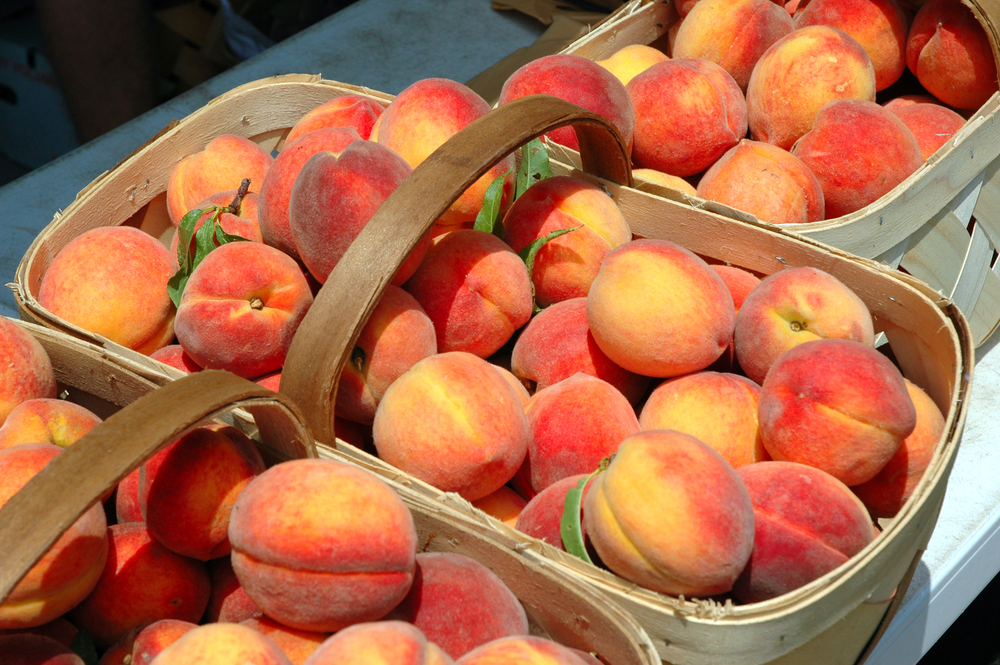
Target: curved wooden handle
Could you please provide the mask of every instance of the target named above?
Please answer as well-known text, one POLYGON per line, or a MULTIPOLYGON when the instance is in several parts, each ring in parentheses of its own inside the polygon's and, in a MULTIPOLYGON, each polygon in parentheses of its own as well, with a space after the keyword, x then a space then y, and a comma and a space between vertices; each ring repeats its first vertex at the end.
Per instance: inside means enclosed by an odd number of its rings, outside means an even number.
POLYGON ((632 184, 628 147, 618 132, 606 119, 563 100, 547 95, 534 95, 506 104, 468 125, 421 163, 380 207, 332 271, 296 333, 284 365, 280 390, 299 405, 318 440, 332 445, 335 439, 334 410, 338 380, 363 326, 399 266, 434 223, 466 189, 498 162, 528 141, 561 126, 572 125, 577 132, 584 171, 626 186, 632 184))
POLYGON ((267 430, 281 433, 281 439, 264 442, 284 456, 316 457, 314 441, 297 408, 288 399, 252 382, 223 371, 204 370, 152 391, 116 413, 54 458, 0 509, 0 602, 71 525, 108 490, 153 454, 199 424, 236 408, 245 408, 268 422, 267 430))

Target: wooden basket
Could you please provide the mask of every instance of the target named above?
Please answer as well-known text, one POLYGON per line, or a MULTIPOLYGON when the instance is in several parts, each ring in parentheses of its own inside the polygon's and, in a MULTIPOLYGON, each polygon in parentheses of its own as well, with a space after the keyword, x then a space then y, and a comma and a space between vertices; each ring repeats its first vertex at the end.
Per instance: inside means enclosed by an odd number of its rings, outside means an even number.
MULTIPOLYGON (((996 122, 1000 99, 999 92, 970 117, 963 129, 904 182, 867 207, 844 216, 815 223, 784 225, 785 229, 834 246, 861 257, 875 259, 894 268, 899 266, 955 302, 968 318, 976 347, 986 340, 1000 324, 1000 266, 997 262, 1000 234, 1000 123, 996 122)), ((653 44, 666 50, 666 33, 679 18, 674 4, 665 0, 631 0, 597 28, 562 51, 595 60, 604 59, 628 44, 653 44)), ((757 221, 752 215, 654 184, 638 177, 636 186, 652 196, 670 201, 659 206, 685 208, 693 219, 706 209, 737 219, 757 221)), ((1000 4, 995 0, 965 0, 985 27, 1000 68, 1000 4)), ((572 150, 555 146, 554 159, 579 169, 578 155, 572 150)))
MULTIPOLYGON (((250 414, 269 436, 256 442, 266 460, 317 457, 317 447, 296 406, 288 398, 226 372, 205 370, 160 388, 95 352, 93 348, 56 331, 23 323, 49 353, 61 385, 75 402, 95 406, 107 416, 106 421, 62 452, 0 510, 0 602, 57 539, 85 510, 146 459, 185 432, 215 418, 240 413, 237 424, 250 414)), ((412 511, 422 551, 462 553, 486 565, 508 585, 526 609, 533 634, 549 636, 566 645, 598 654, 604 662, 620 665, 655 665, 659 662, 648 636, 632 616, 571 574, 547 562, 521 556, 516 550, 507 548, 405 486, 388 481, 412 511)), ((353 464, 350 460, 328 449, 322 456, 353 464)))

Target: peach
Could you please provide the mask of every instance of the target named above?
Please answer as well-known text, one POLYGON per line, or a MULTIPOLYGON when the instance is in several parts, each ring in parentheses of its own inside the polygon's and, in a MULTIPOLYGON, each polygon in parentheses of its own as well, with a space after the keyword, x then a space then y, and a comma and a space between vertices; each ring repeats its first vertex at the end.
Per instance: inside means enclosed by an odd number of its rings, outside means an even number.
POLYGON ((530 399, 531 395, 526 386, 507 368, 494 364, 493 366, 499 371, 501 375, 514 390, 523 405, 530 399))
POLYGON ((474 507, 492 516, 511 527, 514 527, 519 515, 526 505, 526 501, 512 489, 505 485, 490 494, 471 502, 474 507))
POLYGON ((914 135, 920 148, 921 156, 924 162, 965 125, 965 120, 962 116, 948 108, 939 104, 918 103, 894 108, 885 107, 898 117, 914 135))
POLYGON ((350 94, 337 97, 319 105, 305 114, 291 129, 285 139, 285 147, 307 133, 326 128, 353 128, 358 134, 360 139, 369 140, 373 125, 386 109, 381 103, 369 97, 356 94, 350 94))
POLYGON ((923 164, 921 150, 915 136, 895 114, 874 102, 854 99, 834 101, 820 109, 811 130, 802 135, 791 150, 792 154, 802 160, 817 178, 824 194, 826 218, 831 219, 856 211, 875 201, 898 185, 923 164))
MULTIPOLYGON (((298 255, 316 280, 323 284, 345 252, 378 208, 412 170, 402 158, 383 145, 367 141, 355 141, 338 154, 327 150, 317 152, 306 160, 294 180, 288 204, 289 225, 298 255)), ((428 241, 422 240, 394 276, 393 284, 401 285, 414 271, 426 252, 428 241)))
POLYGON ((797 29, 777 41, 762 55, 750 78, 746 93, 749 126, 753 140, 770 143, 787 150, 810 129, 819 110, 832 100, 847 99, 875 100, 875 73, 870 59, 862 46, 846 33, 828 26, 816 25, 797 29))
MULTIPOLYGON (((399 154, 414 169, 454 134, 490 111, 490 105, 477 93, 463 84, 444 78, 426 78, 414 82, 397 95, 379 119, 376 141, 399 154)), ((437 226, 448 227, 473 222, 481 209, 487 188, 498 178, 505 175, 501 207, 503 211, 512 199, 515 179, 515 160, 511 154, 496 164, 462 194, 438 220, 437 226)))
POLYGON ((6 665, 84 665, 85 661, 68 647, 51 638, 39 635, 28 634, 0 635, 0 661, 6 665))
POLYGON ((666 240, 639 239, 615 249, 606 257, 587 297, 588 322, 595 341, 610 359, 627 370, 655 377, 671 377, 705 368, 720 357, 732 338, 735 316, 732 297, 721 278, 704 261, 685 248, 666 240))
POLYGON ((824 195, 818 179, 802 160, 785 150, 764 142, 742 139, 737 145, 728 151, 705 172, 698 184, 697 195, 754 215, 761 221, 779 224, 815 222, 824 219, 825 211, 824 195))
POLYGON ((872 541, 876 532, 864 507, 847 486, 824 471, 808 466, 791 462, 771 461, 740 468, 738 472, 753 502, 756 529, 753 553, 732 590, 734 596, 742 603, 759 602, 787 593, 820 577, 848 560, 872 541))
POLYGON ((840 30, 854 38, 864 48, 872 63, 875 75, 876 91, 881 91, 898 80, 906 67, 906 45, 908 30, 908 19, 901 5, 895 0, 812 0, 794 16, 794 24, 796 29, 812 25, 826 25, 840 30))
POLYGON ((206 623, 222 622, 233 623, 239 623, 253 618, 257 618, 263 615, 260 609, 241 586, 232 567, 230 557, 224 556, 207 562, 211 583, 211 594, 205 614, 202 620, 206 623))
POLYGON ((905 57, 907 65, 927 91, 946 104, 961 109, 978 109, 998 90, 997 71, 991 44, 985 30, 969 7, 959 0, 931 0, 921 6, 914 17, 908 34, 905 57))
POLYGON ((27 634, 44 636, 52 639, 67 647, 72 648, 73 642, 80 631, 74 626, 64 617, 58 617, 49 622, 36 626, 18 629, 4 629, 0 630, 0 637, 13 634, 27 634))
POLYGON ((172 552, 152 538, 143 523, 116 524, 108 528, 109 545, 107 559, 97 585, 85 599, 71 610, 69 617, 74 624, 90 633, 97 647, 102 650, 115 643, 128 631, 138 625, 162 619, 175 619, 196 623, 202 617, 210 596, 210 579, 204 563, 172 552))
POLYGON ((469 501, 479 499, 495 491, 510 479, 524 460, 531 435, 524 409, 516 393, 490 363, 464 351, 435 354, 420 361, 393 383, 386 392, 376 413, 373 428, 374 443, 380 459, 446 492, 457 492, 469 501))
MULTIPOLYGON (((532 497, 520 514, 515 524, 516 529, 528 535, 543 541, 561 550, 565 550, 562 539, 562 531, 561 524, 568 491, 577 487, 580 481, 590 474, 579 474, 564 478, 550 485, 532 497)), ((585 485, 584 494, 588 493, 593 481, 585 485)), ((581 527, 585 535, 585 524, 581 521, 581 527)))
POLYGON ((187 621, 172 619, 162 619, 148 624, 137 631, 132 641, 131 660, 123 661, 122 665, 149 665, 158 654, 193 629, 197 628, 198 624, 187 621))
MULTIPOLYGON (((721 277, 734 301, 735 310, 737 315, 746 297, 760 282, 760 278, 745 270, 732 266, 727 265, 711 264, 710 267, 721 277)), ((731 339, 726 351, 712 367, 724 371, 732 371, 737 365, 734 339, 731 339)))
POLYGON ((655 63, 670 59, 666 54, 654 47, 641 44, 630 44, 619 49, 606 59, 595 61, 609 71, 625 85, 636 75, 655 63))
POLYGON ((416 554, 416 572, 412 588, 407 595, 387 617, 412 624, 426 635, 427 639, 440 647, 451 657, 457 659, 478 646, 499 638, 528 634, 528 621, 524 609, 515 595, 499 577, 483 564, 465 555, 448 552, 428 552, 416 554))
POLYGON ((254 378, 279 369, 283 364, 293 336, 313 299, 307 280, 296 262, 281 251, 260 243, 232 242, 215 249, 195 268, 187 282, 178 307, 175 326, 178 342, 198 365, 212 369, 224 369, 246 378, 254 378))
POLYGON ((592 335, 587 318, 587 298, 575 298, 551 305, 533 317, 518 337, 512 350, 511 362, 512 372, 520 379, 532 385, 534 390, 541 390, 579 372, 594 376, 613 385, 635 406, 645 394, 650 381, 648 377, 626 370, 612 361, 600 348, 592 335))
POLYGON ((868 345, 846 339, 820 339, 799 344, 778 358, 761 387, 759 402, 759 423, 764 446, 774 460, 798 462, 824 470, 848 486, 858 485, 871 479, 886 465, 915 426, 916 412, 900 372, 890 360, 868 345))
POLYGON ((864 504, 873 518, 890 518, 896 515, 913 492, 930 462, 944 431, 945 423, 943 415, 937 406, 921 388, 908 380, 904 379, 908 393, 916 408, 916 424, 913 432, 905 438, 896 453, 872 479, 851 488, 864 504))
POLYGON ((320 152, 340 153, 350 144, 363 138, 351 127, 318 129, 309 133, 308 139, 301 135, 304 140, 287 139, 284 147, 269 169, 260 185, 258 198, 260 231, 264 242, 283 251, 296 259, 300 257, 290 225, 289 211, 290 199, 295 180, 308 159, 320 152))
POLYGON ((136 468, 120 481, 115 492, 115 504, 117 523, 138 522, 144 522, 138 496, 140 473, 141 468, 136 468))
POLYGON ((643 178, 659 185, 673 189, 682 192, 691 196, 696 196, 697 192, 695 187, 682 178, 651 169, 637 168, 632 170, 633 177, 643 178))
POLYGON ((12 410, 0 428, 0 449, 24 443, 50 443, 64 448, 70 445, 102 422, 98 416, 85 407, 62 399, 46 398, 34 398, 22 402, 12 410))
POLYGON ((672 56, 676 59, 702 58, 718 64, 731 75, 741 90, 745 92, 754 66, 766 50, 775 42, 793 31, 793 21, 788 12, 770 0, 703 0, 696 4, 682 22, 677 32, 672 49, 672 56))
POLYGON ((160 653, 152 662, 156 665, 216 665, 222 663, 252 663, 256 665, 291 665, 289 660, 275 643, 264 635, 249 627, 234 623, 215 623, 200 626, 188 632, 160 653))
POLYGON ((717 64, 703 59, 674 59, 653 65, 630 81, 626 88, 636 113, 635 136, 632 155, 635 166, 657 170, 679 177, 691 176, 705 170, 747 134, 747 107, 742 92, 733 77, 717 64))
POLYGON ((639 424, 642 430, 669 429, 691 435, 714 449, 735 468, 769 459, 759 433, 757 413, 760 387, 750 379, 734 374, 704 371, 664 381, 653 390, 640 413, 639 424))
POLYGON ((289 627, 316 632, 333 632, 354 623, 378 620, 403 599, 412 584, 415 564, 416 531, 409 509, 385 483, 370 472, 336 461, 324 459, 302 459, 277 464, 253 480, 238 497, 230 518, 229 537, 232 547, 232 564, 241 585, 267 616, 289 627))
POLYGON ((434 325, 417 301, 408 293, 399 287, 389 284, 368 320, 363 327, 351 355, 351 362, 347 363, 342 371, 336 398, 335 412, 343 418, 369 425, 373 423, 377 406, 388 387, 418 361, 437 352, 437 343, 434 325))
MULTIPOLYGON (((259 222, 259 195, 250 191, 240 198, 237 190, 227 190, 213 194, 191 208, 206 210, 197 220, 192 229, 191 241, 188 248, 188 256, 195 256, 195 234, 215 213, 213 206, 230 208, 235 202, 235 207, 219 213, 217 217, 217 223, 225 233, 243 238, 255 242, 264 242, 259 222)), ((180 234, 179 229, 171 238, 170 252, 177 257, 180 234)))
MULTIPOLYGON (((431 643, 418 627, 398 620, 388 620, 353 625, 337 633, 325 641, 306 661, 306 665, 367 665, 375 663, 383 663, 395 665, 427 665, 434 663, 431 643)), ((445 663, 452 663, 451 658, 446 657, 445 663)))
POLYGON ((736 355, 742 369, 751 380, 761 385, 770 368, 782 353, 803 342, 824 338, 843 338, 874 346, 874 329, 871 315, 866 305, 853 291, 829 273, 817 268, 804 266, 784 269, 766 277, 746 298, 736 317, 734 340, 736 355))
POLYGON ((588 537, 605 565, 620 576, 653 591, 690 597, 707 597, 728 591, 750 557, 754 538, 754 513, 750 498, 737 473, 719 454, 692 436, 669 430, 654 430, 637 433, 624 441, 606 470, 598 474, 584 500, 584 518, 588 537))
MULTIPOLYGON (((92 506, 66 531, 13 589, 0 604, 0 629, 28 628, 47 623, 62 615, 83 600, 95 588, 109 554, 106 519, 101 505, 97 503, 92 506)), ((0 450, 0 508, 56 456, 63 450, 53 444, 31 443, 0 450)))
POLYGON ((404 287, 421 305, 434 324, 439 352, 464 351, 485 358, 499 350, 530 319, 533 309, 531 284, 526 265, 508 245, 492 234, 482 231, 463 229, 443 235, 429 250, 423 262, 404 287))
POLYGON ((180 344, 170 344, 150 354, 150 358, 157 360, 186 373, 191 373, 199 371, 203 369, 186 352, 180 344))
POLYGON ((588 661, 584 660, 576 651, 546 638, 532 636, 515 636, 494 640, 475 649, 457 660, 455 665, 492 665, 496 663, 506 663, 512 665, 587 665, 588 661))
MULTIPOLYGON (((636 114, 624 85, 616 76, 599 64, 577 55, 563 54, 554 54, 538 58, 522 66, 509 76, 501 89, 498 105, 502 105, 519 98, 535 94, 549 94, 573 103, 587 110, 603 116, 619 131, 627 146, 631 147, 636 123, 636 114)), ((549 140, 575 150, 580 149, 575 130, 567 126, 549 132, 546 136, 549 140)))
POLYGON ((557 302, 586 295, 603 259, 610 250, 632 240, 629 226, 614 200, 596 185, 567 176, 553 176, 532 185, 512 204, 502 219, 506 240, 514 251, 520 253, 532 243, 558 230, 576 228, 572 231, 549 241, 537 252, 531 275, 537 305, 543 308, 557 302))
POLYGON ((622 440, 639 431, 640 426, 634 410, 626 398, 616 389, 605 381, 583 373, 578 373, 535 393, 525 408, 531 433, 524 463, 528 470, 533 490, 539 492, 555 482, 568 476, 595 471, 603 459, 613 455, 622 440))
POLYGON ((180 160, 175 166, 168 180, 166 198, 168 213, 174 225, 178 225, 185 214, 206 198, 218 192, 227 190, 247 179, 251 180, 252 191, 257 191, 273 159, 269 152, 249 139, 233 134, 223 134, 209 141, 203 150, 180 160))
POLYGON ((890 110, 914 104, 923 103, 931 103, 941 105, 940 101, 931 95, 921 94, 905 94, 893 98, 883 103, 884 107, 890 110))
POLYGON ((293 665, 303 665, 312 653, 329 637, 328 633, 299 630, 286 626, 263 615, 242 621, 242 625, 252 628, 263 634, 273 641, 289 659, 293 665))
POLYGON ((20 403, 32 398, 55 398, 57 394, 57 382, 51 361, 43 347, 27 330, 12 320, 0 316, 0 366, 6 368, 0 376, 0 425, 4 422, 12 410, 20 403))
POLYGON ((106 226, 88 231, 74 238, 60 250, 43 276, 38 295, 39 304, 52 314, 88 331, 107 338, 123 346, 147 355, 172 341, 175 309, 167 291, 167 284, 178 268, 175 258, 158 240, 136 228, 124 226, 106 226))

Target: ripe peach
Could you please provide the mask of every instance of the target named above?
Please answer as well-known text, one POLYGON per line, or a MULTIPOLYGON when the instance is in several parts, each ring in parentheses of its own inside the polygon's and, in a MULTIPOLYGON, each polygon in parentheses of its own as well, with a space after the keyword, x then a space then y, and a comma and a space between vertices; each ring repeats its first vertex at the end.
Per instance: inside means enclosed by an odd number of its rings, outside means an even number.
POLYGON ((528 622, 524 609, 517 598, 500 578, 482 563, 462 554, 446 552, 416 554, 416 573, 411 591, 387 617, 412 624, 426 635, 427 639, 441 647, 452 658, 459 658, 476 647, 502 637, 528 634, 528 622))
POLYGON ((611 360, 628 370, 649 376, 670 377, 703 369, 719 358, 729 343, 733 330, 735 311, 731 295, 720 277, 701 259, 688 250, 665 240, 638 239, 614 250, 606 257, 587 297, 587 314, 591 331, 598 345, 611 360))
POLYGON ((531 318, 532 300, 530 279, 525 264, 508 245, 488 232, 464 229, 446 234, 430 248, 424 261, 404 287, 420 304, 433 323, 437 334, 438 352, 463 351, 485 358, 496 352, 531 318))
POLYGON ((251 628, 237 623, 213 623, 199 626, 187 633, 160 653, 153 662, 157 665, 216 665, 222 663, 252 663, 256 665, 291 665, 289 660, 272 640, 251 628))
MULTIPOLYGON (((306 662, 307 665, 368 665, 375 662, 397 665, 428 665, 433 664, 430 641, 417 626, 397 620, 386 620, 353 625, 337 633, 325 641, 306 662)), ((444 662, 451 663, 451 658, 444 662)))
POLYGON ((741 90, 745 92, 754 66, 766 50, 775 42, 793 30, 793 21, 788 12, 770 0, 705 0, 697 3, 679 26, 672 49, 672 56, 676 59, 702 58, 718 64, 731 75, 741 90))
POLYGON ((886 110, 891 110, 907 127, 914 134, 920 148, 921 156, 924 162, 942 146, 948 142, 951 137, 965 125, 965 120, 962 116, 948 108, 939 104, 917 103, 901 107, 891 108, 885 105, 886 110))
POLYGON ((588 665, 588 661, 579 656, 577 651, 545 638, 533 636, 514 636, 494 640, 475 649, 457 660, 455 665, 490 665, 497 663, 543 665, 588 665))
POLYGON ((302 459, 277 464, 253 480, 240 494, 231 515, 229 531, 233 567, 242 586, 267 616, 293 628, 328 633, 356 623, 380 619, 406 595, 413 580, 416 533, 411 514, 400 498, 374 474, 336 461, 324 459, 302 459))
POLYGON ((733 595, 742 603, 760 602, 791 591, 825 574, 845 562, 872 541, 875 531, 864 507, 847 486, 832 476, 816 468, 791 462, 771 461, 739 468, 738 473, 753 502, 756 529, 753 552, 745 568, 733 586, 733 595))
MULTIPOLYGON (((83 600, 95 588, 108 555, 107 522, 100 503, 93 505, 67 530, 14 588, 0 604, 0 629, 26 628, 44 624, 62 615, 83 600)), ((0 450, 0 508, 52 459, 63 450, 52 444, 37 443, 20 445, 0 450)))
POLYGON ((191 373, 199 371, 203 369, 185 351, 181 345, 177 344, 170 344, 150 354, 150 358, 157 360, 186 373, 191 373))
POLYGON ((140 353, 148 354, 172 342, 175 309, 167 291, 167 283, 178 269, 175 257, 158 240, 136 228, 124 226, 106 226, 88 231, 74 238, 60 250, 43 276, 38 295, 39 303, 54 315, 82 328, 140 353))
POLYGON ((168 213, 174 225, 178 225, 185 214, 206 198, 217 192, 228 190, 246 179, 250 179, 252 191, 257 191, 262 180, 273 159, 268 151, 248 139, 232 134, 223 134, 209 141, 203 150, 180 160, 174 168, 168 181, 166 197, 168 213))
POLYGON ((846 33, 828 26, 816 25, 795 30, 773 44, 761 57, 750 78, 746 95, 750 131, 754 140, 770 143, 787 150, 812 127, 816 113, 829 102, 840 99, 860 99, 875 102, 875 73, 870 59, 862 46, 846 33))
POLYGON ((921 103, 929 103, 941 105, 939 100, 931 95, 921 94, 907 94, 895 97, 882 104, 885 108, 891 110, 895 108, 900 108, 904 106, 921 103))
POLYGON ((696 196, 697 192, 695 187, 682 178, 651 169, 635 168, 632 171, 634 177, 645 179, 665 187, 671 188, 692 196, 696 196))
MULTIPOLYGON (((760 278, 745 270, 727 265, 711 264, 710 267, 721 277, 732 297, 737 315, 746 297, 760 282, 760 278)), ((738 364, 736 359, 734 339, 731 339, 726 351, 712 367, 721 371, 731 371, 736 368, 738 364)))
MULTIPOLYGON (((249 191, 241 200, 235 213, 229 212, 223 212, 218 215, 217 222, 225 233, 237 236, 253 242, 264 242, 258 219, 259 211, 259 195, 249 191)), ((195 233, 214 215, 214 211, 209 206, 230 206, 236 198, 238 190, 227 190, 215 194, 196 204, 192 209, 202 209, 209 210, 199 217, 194 226, 191 241, 188 250, 190 256, 194 256, 195 246, 195 233)), ((175 233, 171 239, 170 250, 173 255, 177 256, 180 233, 175 233)))
POLYGON ((526 386, 509 370, 502 366, 490 363, 499 371, 501 375, 514 390, 523 405, 530 399, 531 395, 526 386))
POLYGON ((761 385, 769 369, 782 353, 803 342, 823 338, 843 338, 874 346, 874 331, 872 317, 863 301, 850 289, 832 275, 817 268, 803 266, 783 269, 765 278, 746 298, 736 318, 734 341, 737 358, 747 377, 761 385))
POLYGON ((232 567, 230 556, 223 556, 211 560, 207 564, 211 581, 211 593, 208 605, 202 620, 206 623, 222 622, 233 623, 239 623, 255 617, 260 617, 263 613, 242 587, 232 567))
POLYGON ((420 361, 393 383, 386 392, 376 413, 373 429, 374 444, 381 459, 442 490, 457 492, 471 502, 495 491, 512 477, 524 459, 530 437, 527 419, 519 398, 502 376, 485 360, 463 351, 435 354, 420 361))
POLYGON ((715 450, 735 468, 769 459, 759 433, 757 412, 760 387, 752 381, 736 374, 703 371, 665 381, 653 390, 640 413, 639 424, 642 430, 668 429, 685 433, 695 437, 715 450))
POLYGON ((257 377, 276 370, 282 366, 293 336, 313 299, 307 280, 296 262, 281 251, 260 243, 232 242, 214 250, 195 268, 186 284, 177 313, 175 328, 179 343, 197 364, 206 368, 227 370, 246 378, 257 377))
POLYGON ((538 306, 543 308, 557 302, 586 295, 603 259, 610 250, 631 240, 632 236, 629 226, 614 200, 596 185, 567 176, 554 176, 534 184, 512 204, 503 219, 505 236, 512 249, 519 253, 533 242, 559 230, 580 227, 573 231, 549 241, 539 250, 534 261, 531 277, 538 306))
POLYGON ((162 619, 148 624, 138 629, 132 640, 131 659, 123 661, 122 665, 150 665, 156 656, 187 633, 198 627, 198 624, 187 621, 172 619, 162 619))
POLYGON ((263 615, 242 621, 242 625, 249 627, 261 633, 274 642, 289 659, 293 665, 303 665, 307 660, 330 635, 326 633, 300 630, 286 626, 263 615))
POLYGON ((607 58, 595 62, 614 74, 625 86, 636 75, 655 63, 670 59, 665 53, 651 46, 640 44, 631 44, 623 47, 607 58))
POLYGON ((41 344, 24 328, 12 320, 0 316, 0 366, 7 368, 0 376, 0 424, 2 424, 14 408, 23 401, 34 398, 55 398, 57 393, 57 383, 51 361, 41 344))
POLYGON ((350 94, 337 97, 319 105, 305 114, 291 129, 285 139, 285 147, 307 133, 326 128, 353 128, 358 134, 360 139, 369 140, 373 125, 386 109, 381 103, 371 98, 356 94, 350 94))
POLYGON ((84 665, 85 661, 68 647, 51 638, 45 636, 29 634, 0 635, 0 661, 6 665, 84 665))
POLYGON ((40 625, 18 629, 0 629, 0 636, 15 634, 25 634, 38 635, 50 638, 71 649, 74 640, 80 631, 74 626, 63 616, 40 625))
POLYGON ((473 506, 494 517, 509 526, 514 527, 519 515, 526 505, 526 501, 512 489, 505 485, 490 494, 471 502, 473 506))
POLYGON ((118 523, 135 522, 144 522, 140 507, 138 493, 140 472, 140 468, 136 468, 122 479, 116 488, 115 497, 116 518, 118 523))
POLYGON ((664 593, 706 597, 728 591, 751 555, 754 536, 754 515, 750 497, 734 469, 719 454, 693 437, 669 429, 640 432, 623 441, 607 469, 598 474, 584 500, 584 518, 588 536, 604 564, 620 576, 646 588, 664 593))
MULTIPOLYGON (((567 493, 589 474, 577 474, 560 480, 550 485, 532 497, 518 517, 515 528, 530 536, 546 542, 559 550, 564 550, 561 525, 567 493)), ((592 480, 584 487, 584 495, 588 492, 592 484, 592 480)), ((585 523, 581 521, 581 529, 586 537, 585 523)))
POLYGON ((49 443, 65 448, 102 422, 98 416, 84 407, 66 400, 49 398, 34 398, 22 402, 12 410, 0 428, 0 449, 24 443, 49 443))
POLYGON ((632 157, 636 166, 653 169, 681 177, 693 175, 706 169, 747 134, 747 107, 742 92, 733 77, 717 64, 703 59, 666 60, 652 66, 630 81, 626 88, 636 113, 635 135, 632 157))

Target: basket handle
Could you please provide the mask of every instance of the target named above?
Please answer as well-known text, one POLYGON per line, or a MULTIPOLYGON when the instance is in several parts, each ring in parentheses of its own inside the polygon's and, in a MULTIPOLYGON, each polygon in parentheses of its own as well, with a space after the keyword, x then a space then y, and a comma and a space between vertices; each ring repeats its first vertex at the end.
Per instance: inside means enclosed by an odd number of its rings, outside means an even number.
POLYGON ((573 125, 579 139, 583 170, 605 179, 627 185, 632 184, 628 146, 607 119, 550 95, 532 95, 501 106, 462 129, 425 160, 386 199, 332 271, 297 330, 283 368, 281 388, 302 410, 317 439, 331 445, 335 442, 334 409, 339 378, 364 325, 398 267, 433 224, 466 189, 495 164, 528 141, 560 126, 573 125))
POLYGON ((62 534, 107 491, 156 452, 201 423, 237 408, 245 408, 253 414, 259 427, 278 434, 278 439, 265 438, 265 445, 284 457, 317 457, 314 441, 297 408, 288 399, 252 382, 223 371, 204 370, 152 391, 113 415, 54 458, 0 509, 0 597, 0 603, 62 534))

